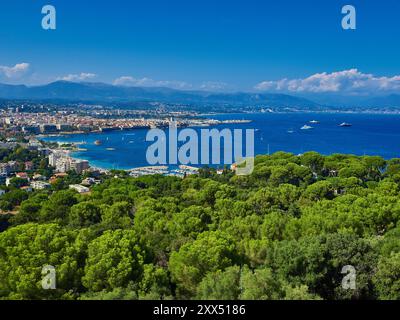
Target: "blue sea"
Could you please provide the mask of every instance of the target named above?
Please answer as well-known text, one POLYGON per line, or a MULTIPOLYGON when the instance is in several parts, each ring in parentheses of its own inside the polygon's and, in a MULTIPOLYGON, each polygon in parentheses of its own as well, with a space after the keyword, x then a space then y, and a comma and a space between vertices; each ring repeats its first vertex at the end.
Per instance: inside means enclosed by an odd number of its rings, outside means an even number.
MULTIPOLYGON (((315 151, 327 155, 334 153, 340 153, 362 155, 379 155, 387 159, 400 157, 400 115, 396 115, 340 113, 260 113, 258 114, 229 114, 208 116, 211 118, 221 120, 235 119, 251 120, 251 123, 218 125, 210 128, 225 129, 256 129, 255 136, 255 154, 263 154, 284 151, 300 154, 309 151, 315 151), (352 127, 339 127, 342 122, 351 123, 352 127), (305 125, 313 126, 311 130, 300 130, 305 125), (319 121, 319 124, 310 124, 311 120, 319 121)), ((87 150, 76 152, 72 155, 77 158, 89 160, 92 166, 108 169, 129 169, 149 165, 146 159, 146 151, 151 142, 145 142, 148 129, 135 129, 127 131, 115 131, 104 133, 79 134, 45 138, 44 140, 51 141, 83 143, 79 147, 87 150), (98 146, 93 143, 97 140, 101 140, 102 144, 98 146)), ((204 128, 192 128, 198 131, 204 128)))

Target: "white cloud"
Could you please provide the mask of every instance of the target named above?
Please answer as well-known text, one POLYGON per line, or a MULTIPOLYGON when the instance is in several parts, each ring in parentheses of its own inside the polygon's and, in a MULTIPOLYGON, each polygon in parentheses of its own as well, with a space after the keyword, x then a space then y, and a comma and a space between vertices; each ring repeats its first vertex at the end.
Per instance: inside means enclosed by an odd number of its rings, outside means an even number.
POLYGON ((0 66, 0 75, 3 76, 8 79, 18 79, 22 77, 27 74, 28 70, 29 72, 30 64, 28 63, 19 63, 12 67, 4 66, 0 66))
POLYGON ((361 72, 357 69, 352 69, 343 71, 328 73, 318 73, 306 78, 300 79, 289 79, 285 78, 277 81, 264 81, 256 85, 255 89, 262 91, 280 91, 304 93, 333 93, 356 94, 366 94, 380 92, 393 92, 400 91, 400 76, 386 77, 387 76, 378 77, 371 74, 366 74, 361 72))
POLYGON ((188 83, 180 81, 161 80, 154 80, 150 78, 140 78, 140 79, 129 76, 122 76, 114 80, 113 84, 117 86, 128 86, 151 87, 167 87, 177 89, 188 89, 192 88, 192 85, 188 83))
POLYGON ((92 79, 96 77, 97 77, 97 75, 93 73, 82 73, 78 74, 70 74, 66 76, 57 78, 57 80, 61 80, 74 82, 79 81, 84 81, 92 79))

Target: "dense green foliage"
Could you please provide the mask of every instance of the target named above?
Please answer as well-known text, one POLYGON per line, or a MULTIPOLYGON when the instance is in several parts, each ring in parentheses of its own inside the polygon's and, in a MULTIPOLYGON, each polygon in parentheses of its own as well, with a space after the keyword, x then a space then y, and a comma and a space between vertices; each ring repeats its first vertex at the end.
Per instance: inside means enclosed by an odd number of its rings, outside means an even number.
POLYGON ((7 299, 235 299, 400 299, 400 158, 386 161, 379 157, 360 157, 344 155, 323 156, 311 152, 300 156, 280 152, 270 156, 258 156, 255 161, 255 170, 251 176, 236 176, 227 170, 220 176, 211 169, 202 169, 198 176, 190 176, 183 179, 159 176, 109 178, 93 188, 90 195, 79 195, 69 190, 35 192, 26 199, 17 199, 22 203, 16 216, 10 219, 11 226, 0 234, 0 297, 7 299), (43 290, 41 286, 41 268, 45 265, 53 265, 57 272, 57 290, 43 290), (356 289, 343 289, 343 266, 353 266, 356 271, 356 289))
MULTIPOLYGON (((0 148, 0 163, 6 163, 10 161, 15 162, 15 166, 14 171, 17 172, 21 171, 26 172, 31 178, 34 173, 43 175, 49 177, 54 171, 48 166, 48 162, 44 155, 35 150, 30 150, 24 147, 18 145, 12 149, 0 148), (25 162, 32 162, 33 167, 31 171, 26 170, 25 162)), ((25 179, 24 179, 15 176, 11 178, 8 186, 5 185, 6 179, 5 177, 1 177, 0 189, 8 192, 0 197, 0 213, 6 213, 12 211, 17 207, 21 205, 22 202, 28 198, 28 194, 20 189, 21 187, 28 186, 29 182, 25 179)))

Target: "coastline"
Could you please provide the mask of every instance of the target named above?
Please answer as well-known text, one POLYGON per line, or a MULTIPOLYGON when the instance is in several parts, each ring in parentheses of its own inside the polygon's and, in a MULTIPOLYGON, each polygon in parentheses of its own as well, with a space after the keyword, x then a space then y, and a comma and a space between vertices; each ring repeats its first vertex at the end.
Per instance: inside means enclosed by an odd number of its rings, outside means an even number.
MULTIPOLYGON (((326 155, 337 153, 360 155, 377 155, 387 159, 399 157, 400 150, 394 142, 400 138, 400 132, 397 124, 399 120, 400 114, 381 113, 375 117, 375 113, 343 112, 289 112, 273 113, 265 112, 245 113, 223 113, 214 115, 218 120, 250 118, 251 122, 243 123, 243 128, 255 128, 255 155, 273 153, 281 151, 299 154, 309 151, 315 151, 321 154, 326 155), (313 126, 315 130, 300 130, 301 126, 312 120, 318 120, 322 123, 313 126), (339 128, 339 124, 344 122, 353 124, 352 128, 339 128)), ((84 143, 88 145, 71 150, 71 156, 77 159, 89 161, 92 167, 104 170, 110 170, 114 169, 127 171, 145 166, 144 138, 147 131, 142 128, 104 132, 78 133, 41 135, 40 139, 51 142, 80 144, 84 143), (92 145, 96 139, 104 140, 104 146, 96 148, 92 145), (131 139, 126 136, 128 132, 136 132, 131 139), (116 149, 115 153, 105 151, 112 148, 116 149), (128 139, 131 144, 127 146, 128 139)), ((231 129, 241 128, 241 124, 229 123, 225 125, 231 129)), ((192 128, 197 131, 202 128, 193 126, 192 128)), ((220 126, 216 124, 210 126, 214 128, 220 126)))
MULTIPOLYGON (((78 145, 87 144, 83 142, 65 141, 61 141, 53 138, 70 136, 87 135, 97 134, 98 135, 107 135, 108 131, 95 130, 95 131, 86 132, 84 131, 62 132, 55 134, 54 133, 37 135, 38 140, 49 139, 45 142, 52 142, 60 144, 70 144, 74 145, 73 150, 64 150, 71 153, 69 155, 72 159, 89 161, 90 167, 96 170, 105 171, 115 170, 130 171, 139 169, 146 168, 146 166, 142 166, 130 168, 116 169, 111 164, 105 165, 99 165, 98 162, 99 161, 88 159, 88 157, 81 156, 81 153, 89 150, 77 147, 78 145)), ((188 128, 211 127, 218 126, 226 124, 244 124, 251 123, 253 120, 244 120, 229 119, 217 122, 217 124, 214 119, 207 119, 211 122, 203 125, 190 125, 181 129, 188 128)), ((143 127, 121 128, 118 130, 114 130, 110 132, 129 132, 137 130, 143 130, 143 127)), ((222 113, 219 115, 229 115, 229 113, 222 113)))

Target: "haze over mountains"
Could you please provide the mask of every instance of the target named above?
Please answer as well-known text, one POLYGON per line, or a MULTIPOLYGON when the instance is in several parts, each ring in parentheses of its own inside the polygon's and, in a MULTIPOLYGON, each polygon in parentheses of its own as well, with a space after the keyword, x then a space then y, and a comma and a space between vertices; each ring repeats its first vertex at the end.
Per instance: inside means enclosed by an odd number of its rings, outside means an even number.
POLYGON ((261 105, 273 107, 288 107, 317 108, 323 106, 353 105, 369 107, 400 107, 400 95, 393 94, 389 96, 364 98, 344 97, 318 97, 316 96, 308 98, 300 97, 286 94, 270 93, 221 93, 202 91, 186 91, 173 89, 162 87, 134 87, 116 86, 103 83, 57 81, 46 85, 35 86, 0 84, 0 98, 5 99, 53 100, 80 101, 119 102, 156 101, 174 103, 226 104, 241 105, 261 105))
POLYGON ((79 83, 63 81, 58 81, 46 85, 29 87, 24 85, 10 85, 0 84, 0 98, 7 99, 55 99, 77 101, 128 102, 129 101, 158 101, 174 103, 208 103, 247 104, 251 105, 256 104, 267 104, 273 106, 316 106, 317 104, 306 99, 282 94, 229 93, 220 93, 201 91, 188 91, 178 90, 162 87, 132 87, 118 86, 102 83, 83 82, 79 83))

